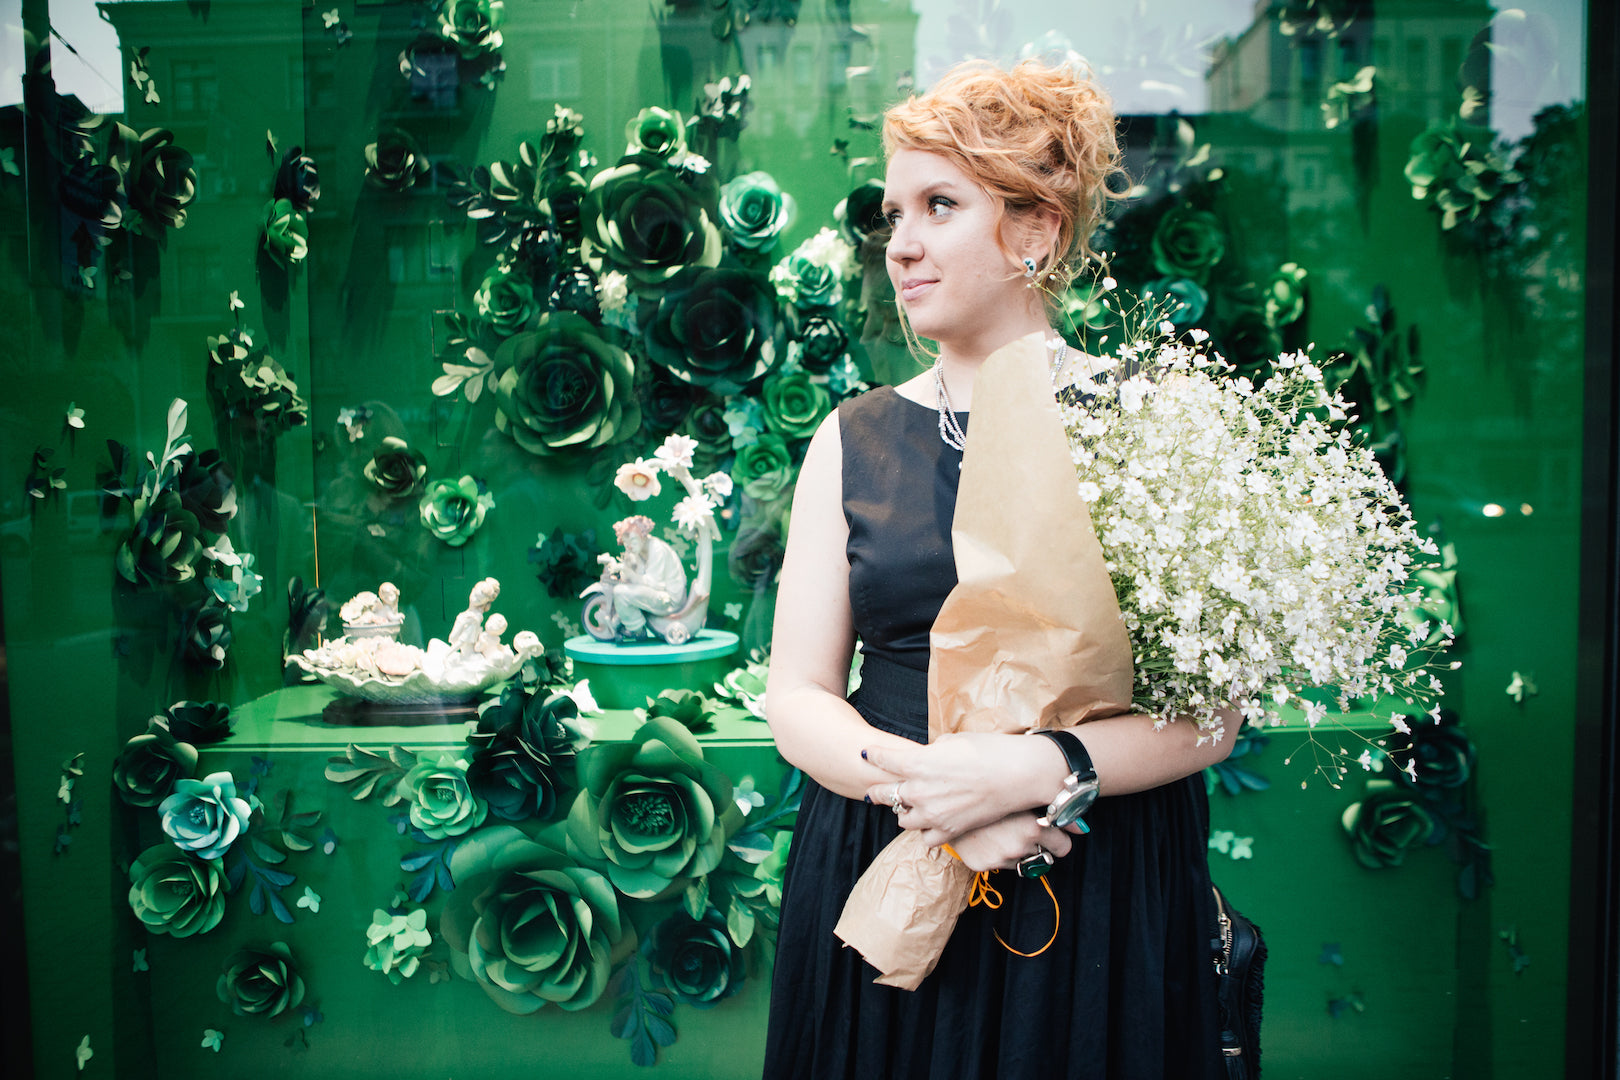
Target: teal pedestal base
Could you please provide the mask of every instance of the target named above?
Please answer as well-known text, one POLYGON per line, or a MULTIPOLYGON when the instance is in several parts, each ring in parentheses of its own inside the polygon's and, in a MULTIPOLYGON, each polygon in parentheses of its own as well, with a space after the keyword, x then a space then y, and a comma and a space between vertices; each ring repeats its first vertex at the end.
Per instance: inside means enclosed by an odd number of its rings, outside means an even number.
POLYGON ((564 644, 565 653, 574 661, 576 678, 589 678, 592 692, 600 706, 611 709, 631 709, 644 706, 647 699, 666 689, 689 689, 707 692, 731 669, 730 657, 739 649, 739 636, 729 631, 704 629, 683 645, 670 645, 661 641, 626 643, 606 643, 584 635, 568 639, 564 644))

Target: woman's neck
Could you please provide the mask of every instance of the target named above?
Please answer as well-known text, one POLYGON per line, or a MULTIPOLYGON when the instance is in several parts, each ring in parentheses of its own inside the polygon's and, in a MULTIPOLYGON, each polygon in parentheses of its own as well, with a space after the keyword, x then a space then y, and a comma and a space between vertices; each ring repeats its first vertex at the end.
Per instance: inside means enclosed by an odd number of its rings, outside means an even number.
MULTIPOLYGON (((971 407, 973 382, 978 371, 990 354, 1010 342, 1037 332, 1049 336, 1054 332, 1044 319, 1031 318, 1026 325, 1015 329, 1011 336, 1000 336, 993 343, 980 341, 940 342, 939 362, 942 368, 947 395, 954 411, 969 411, 971 407)), ((925 373, 932 384, 932 373, 925 373)))

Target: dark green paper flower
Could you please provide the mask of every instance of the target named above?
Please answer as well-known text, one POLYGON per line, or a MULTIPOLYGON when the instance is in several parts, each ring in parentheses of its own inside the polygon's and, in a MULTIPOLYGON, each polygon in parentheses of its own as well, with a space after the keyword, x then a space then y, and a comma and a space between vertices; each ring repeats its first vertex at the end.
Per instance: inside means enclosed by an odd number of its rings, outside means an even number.
POLYGON ((636 710, 637 714, 643 721, 660 717, 671 719, 693 733, 712 731, 715 711, 711 702, 698 691, 682 689, 665 689, 655 697, 648 697, 645 709, 636 710))
POLYGON ((292 427, 307 424, 308 406, 291 375, 265 349, 252 347, 250 339, 238 329, 206 340, 210 350, 208 385, 224 418, 234 421, 250 421, 265 435, 274 436, 292 427))
POLYGON ((558 806, 557 794, 584 738, 578 726, 578 706, 567 694, 533 691, 515 684, 506 689, 499 700, 483 710, 476 730, 467 737, 472 750, 467 768, 467 779, 472 791, 486 802, 492 815, 507 821, 550 818, 558 806))
POLYGON ((1263 287, 1264 309, 1267 321, 1272 326, 1279 329, 1297 321, 1304 312, 1307 271, 1296 263, 1291 262, 1282 265, 1267 281, 1263 287))
POLYGON ((473 301, 478 314, 498 337, 508 338, 527 328, 541 313, 543 305, 535 296, 534 282, 523 272, 513 268, 497 266, 487 274, 474 294, 473 301))
POLYGON ((620 442, 634 434, 640 425, 640 410, 634 394, 634 369, 629 353, 603 338, 588 320, 570 312, 551 312, 541 317, 534 329, 509 338, 494 355, 496 424, 528 452, 543 456, 590 450, 620 442))
POLYGON ((1367 796, 1360 802, 1352 804, 1343 814, 1342 823, 1350 839, 1352 850, 1358 862, 1371 869, 1400 865, 1408 849, 1419 843, 1431 843, 1438 839, 1442 826, 1419 797, 1386 781, 1369 781, 1367 796))
POLYGON ((721 236, 714 219, 716 211, 674 170, 649 162, 643 155, 597 173, 581 207, 583 240, 582 255, 598 273, 616 269, 646 288, 661 288, 685 266, 714 267, 721 254, 721 236))
POLYGON ((1207 285, 1210 272, 1224 257, 1226 241, 1219 221, 1213 213, 1181 204, 1170 209, 1160 220, 1151 241, 1155 265, 1160 274, 1173 278, 1187 278, 1200 285, 1207 285))
POLYGON ((430 167, 413 137, 404 130, 389 128, 380 131, 376 142, 367 145, 364 151, 366 180, 374 186, 388 191, 401 192, 411 188, 428 173, 430 167))
POLYGON ((748 250, 767 250, 776 243, 782 231, 791 225, 795 216, 795 205, 792 197, 783 193, 774 179, 766 172, 752 172, 734 178, 722 187, 719 204, 720 217, 735 245, 748 250))
POLYGON ((229 706, 218 702, 201 702, 182 700, 172 704, 161 714, 153 719, 153 724, 162 722, 177 740, 197 746, 209 745, 229 738, 232 734, 232 720, 229 706))
POLYGON ((603 867, 615 886, 626 895, 640 899, 663 898, 719 865, 727 839, 742 823, 742 814, 733 801, 731 780, 704 759, 701 745, 680 724, 668 718, 653 718, 642 724, 628 742, 597 745, 579 756, 579 777, 582 788, 568 816, 567 837, 568 851, 590 865, 603 867))
POLYGON ((643 427, 651 433, 658 435, 667 435, 677 430, 686 419, 695 404, 705 396, 701 389, 674 377, 660 367, 648 365, 651 374, 642 390, 643 427))
POLYGON ((196 196, 197 178, 191 153, 174 143, 173 133, 164 129, 152 129, 141 135, 125 183, 130 204, 149 222, 170 228, 184 227, 188 208, 196 196))
POLYGON ((577 599, 581 591, 599 577, 600 568, 596 561, 596 541, 594 529, 588 529, 580 534, 564 533, 559 525, 549 537, 542 537, 536 547, 530 550, 530 561, 538 565, 538 576, 548 595, 556 599, 577 599))
POLYGON ((198 535, 199 526, 195 515, 185 510, 179 495, 171 490, 161 490, 152 498, 138 497, 132 504, 133 530, 117 550, 115 561, 120 576, 134 585, 150 588, 191 580, 195 575, 195 565, 203 546, 198 535))
POLYGON ((218 535, 225 533, 228 522, 235 517, 238 507, 232 468, 216 450, 199 452, 189 451, 183 457, 181 471, 175 486, 184 508, 196 517, 201 530, 218 535))
POLYGON ((234 638, 230 616, 231 609, 211 596, 193 611, 188 621, 182 642, 181 655, 186 662, 197 667, 216 670, 223 667, 234 638))
POLYGON ((223 917, 227 892, 226 879, 217 860, 203 860, 166 842, 149 848, 136 858, 130 869, 131 886, 127 900, 136 917, 152 932, 182 938, 205 933, 217 926, 223 917))
POLYGON ((764 503, 778 498, 792 480, 792 457, 780 435, 766 433, 760 436, 756 442, 738 449, 731 473, 734 483, 747 494, 764 503))
POLYGON ((1434 123, 1411 141, 1409 160, 1404 171, 1416 200, 1426 201, 1432 197, 1434 207, 1442 213, 1442 229, 1450 230, 1463 221, 1476 219, 1486 203, 1500 196, 1506 188, 1522 179, 1496 145, 1494 135, 1490 130, 1463 124, 1455 116, 1447 121, 1434 123))
POLYGON ((170 796, 177 780, 194 778, 198 760, 198 751, 191 742, 177 738, 161 717, 154 717, 147 731, 128 740, 113 762, 112 775, 115 790, 128 805, 139 807, 156 807, 170 796))
POLYGON ((656 107, 648 107, 641 110, 626 126, 627 154, 632 155, 647 153, 663 158, 669 158, 685 148, 685 123, 680 113, 656 107))
POLYGON ((648 358, 677 378, 720 394, 736 393, 775 364, 777 353, 774 298, 768 284, 757 275, 731 268, 705 269, 689 268, 674 276, 657 302, 643 302, 639 316, 648 358))
POLYGON ((838 320, 819 314, 795 321, 797 329, 794 336, 798 347, 795 352, 798 363, 804 370, 814 374, 825 374, 848 353, 848 334, 838 320))
POLYGON ((272 199, 265 206, 262 245, 267 254, 282 267, 290 267, 305 260, 308 252, 308 228, 305 216, 289 199, 272 199))
POLYGON ((217 996, 239 1016, 274 1017, 300 1004, 305 992, 304 983, 288 946, 280 941, 267 946, 243 948, 227 959, 216 985, 217 996))
POLYGON ((1419 597, 1417 606, 1402 619, 1406 624, 1414 627, 1427 621, 1430 628, 1423 644, 1432 646, 1439 643, 1445 635, 1442 630, 1442 624, 1449 628, 1453 640, 1461 636, 1463 629, 1456 578, 1457 570, 1454 564, 1448 568, 1426 567, 1417 570, 1412 574, 1411 583, 1419 597))
POLYGON ((788 440, 808 438, 832 410, 832 401, 826 389, 812 381, 808 372, 801 370, 775 374, 766 380, 762 393, 765 421, 769 430, 788 440))
POLYGON ((503 39, 499 29, 504 21, 505 13, 503 0, 445 0, 439 15, 440 35, 457 48, 464 60, 473 60, 502 48, 503 39))
POLYGON ((1179 329, 1195 326, 1204 316, 1208 303, 1208 294, 1202 287, 1192 280, 1184 278, 1162 278, 1148 283, 1143 289, 1143 298, 1145 302, 1166 304, 1164 317, 1179 329))
POLYGON ((274 185, 274 199, 289 201, 296 209, 307 213, 313 209, 320 196, 320 187, 316 163, 297 145, 286 152, 276 174, 274 185))
POLYGON ((410 803, 409 817, 412 825, 433 839, 444 839, 465 834, 484 822, 488 809, 488 804, 473 791, 469 782, 466 762, 449 753, 420 752, 416 762, 397 783, 397 793, 410 803))
POLYGON ((785 551, 783 534, 773 515, 765 515, 770 519, 763 525, 745 525, 739 531, 728 552, 728 569, 732 578, 747 592, 762 593, 773 585, 782 566, 785 551))
POLYGON ((1387 753, 1400 772, 1420 789, 1429 790, 1462 787, 1472 775, 1476 752, 1474 745, 1451 710, 1442 710, 1438 724, 1428 716, 1405 716, 1404 720, 1411 729, 1409 734, 1397 732, 1388 737, 1387 753), (1412 766, 1415 777, 1404 770, 1412 766))
POLYGON ((849 195, 835 207, 834 214, 845 237, 858 249, 872 236, 886 232, 888 227, 883 215, 881 206, 885 189, 882 180, 870 179, 851 191, 849 195))
POLYGON ((711 1005, 737 993, 745 981, 745 959, 742 950, 735 947, 728 933, 725 918, 712 906, 706 909, 701 920, 695 920, 682 908, 674 912, 653 930, 651 964, 669 990, 682 1000, 699 1007, 711 1005))
POLYGON ((427 468, 424 456, 409 446, 404 439, 394 436, 386 436, 374 451, 372 459, 364 468, 364 476, 378 490, 393 498, 408 497, 417 491, 425 479, 427 468))
POLYGON ((729 425, 725 417, 725 403, 711 396, 694 407, 679 428, 679 432, 694 439, 698 443, 690 471, 695 475, 706 475, 714 470, 720 459, 723 449, 729 449, 731 439, 729 425))
POLYGON ((502 1009, 517 1015, 529 1015, 551 1002, 570 1012, 592 1006, 605 991, 612 967, 634 948, 634 930, 622 913, 612 885, 598 872, 578 865, 566 855, 531 839, 509 826, 497 826, 475 832, 459 843, 449 863, 457 888, 449 894, 440 924, 440 935, 451 951, 451 966, 462 977, 477 982, 502 1009))
POLYGON ((472 476, 463 476, 459 480, 441 479, 428 484, 419 503, 419 512, 422 523, 432 534, 450 546, 458 547, 467 543, 481 526, 488 511, 494 507, 494 497, 472 476))

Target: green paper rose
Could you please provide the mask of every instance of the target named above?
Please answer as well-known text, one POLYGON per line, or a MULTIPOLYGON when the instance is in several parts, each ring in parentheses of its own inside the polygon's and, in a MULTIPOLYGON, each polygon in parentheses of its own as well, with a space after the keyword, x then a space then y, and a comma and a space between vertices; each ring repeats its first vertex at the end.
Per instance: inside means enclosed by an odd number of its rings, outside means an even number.
POLYGON ((674 433, 686 419, 695 404, 704 398, 704 391, 670 375, 661 368, 649 366, 652 374, 643 388, 642 411, 644 428, 651 433, 662 436, 674 433))
POLYGON ((215 772, 199 780, 182 778, 175 781, 173 793, 163 800, 159 807, 162 828, 176 846, 206 860, 218 859, 247 830, 254 805, 238 796, 232 775, 228 772, 215 772))
POLYGON ((215 990, 220 1001, 228 1005, 236 1015, 274 1017, 298 1005, 303 999, 305 986, 289 948, 285 943, 276 942, 264 947, 247 947, 233 954, 226 960, 215 990))
POLYGON ((755 499, 765 503, 778 498, 792 480, 793 470, 792 456, 782 438, 777 435, 768 433, 760 436, 754 443, 738 448, 731 475, 736 486, 755 499))
POLYGON ((835 319, 822 315, 814 315, 798 322, 794 343, 796 347, 793 354, 803 369, 814 374, 825 374, 844 358, 848 350, 848 336, 842 325, 835 319))
POLYGON ((427 912, 419 907, 408 915, 393 914, 379 909, 374 910, 372 923, 367 930, 368 947, 362 962, 369 968, 385 974, 395 986, 416 973, 421 959, 431 945, 432 935, 426 928, 427 912))
POLYGON ((1196 326, 1203 317, 1208 304, 1208 293, 1195 282, 1185 278, 1161 278, 1147 284, 1143 290, 1144 302, 1162 304, 1165 309, 1163 317, 1180 329, 1196 326))
POLYGON ((394 498, 408 497, 417 491, 425 479, 427 468, 425 457, 407 444, 405 440, 395 436, 386 436, 374 451, 372 459, 364 468, 364 477, 380 492, 394 498))
POLYGON ((457 888, 448 895, 439 933, 451 950, 451 965, 459 976, 476 982, 507 1012, 526 1016, 551 1002, 570 1012, 593 1005, 605 991, 612 967, 634 948, 634 930, 622 914, 612 885, 598 872, 578 865, 566 855, 528 838, 510 826, 495 826, 470 835, 458 845, 449 862, 457 888))
POLYGON ((1264 309, 1267 322, 1272 326, 1280 329, 1297 321, 1304 312, 1307 271, 1295 263, 1290 262, 1282 265, 1265 283, 1262 290, 1264 309))
POLYGON ((417 754, 417 762, 397 782, 397 794, 410 803, 409 817, 412 825, 433 839, 444 839, 465 834, 483 823, 488 811, 488 804, 474 792, 469 782, 467 763, 450 753, 422 752, 417 754))
POLYGON ((202 552, 197 517, 184 509, 179 495, 171 490, 162 490, 149 500, 139 496, 132 505, 133 531, 120 546, 115 557, 117 572, 127 581, 138 586, 150 588, 191 580, 195 575, 195 565, 202 552))
POLYGON ((736 993, 745 981, 744 951, 733 946, 723 915, 712 906, 705 910, 701 920, 694 920, 684 909, 674 912, 653 930, 651 959, 653 968, 668 988, 683 1001, 700 1007, 714 1004, 736 993))
POLYGON ((536 547, 530 550, 530 561, 538 566, 537 574, 548 595, 555 599, 576 599, 581 591, 599 577, 600 567, 596 560, 596 541, 594 529, 587 529, 581 534, 564 533, 559 525, 549 537, 542 536, 536 547))
POLYGON ((774 298, 766 281, 743 270, 690 268, 671 278, 668 288, 656 302, 643 302, 639 316, 648 358, 677 378, 721 395, 739 392, 744 386, 770 369, 777 357, 774 298))
POLYGON ((694 407, 678 431, 698 442, 690 471, 695 475, 706 475, 714 470, 724 450, 729 450, 731 443, 730 431, 724 402, 711 396, 694 407))
POLYGON ((205 933, 217 926, 223 917, 227 892, 226 879, 217 861, 202 859, 165 843, 153 846, 137 857, 130 869, 131 887, 127 897, 132 911, 150 932, 182 938, 205 933))
POLYGON ((1183 203, 1171 209, 1160 219, 1151 242, 1155 266, 1161 275, 1172 278, 1186 278, 1202 286, 1207 284, 1210 272, 1225 254, 1225 237, 1219 221, 1213 213, 1194 209, 1183 203))
POLYGON ((500 49, 504 41, 498 28, 503 24, 505 15, 503 0, 445 0, 439 15, 439 29, 442 37, 457 48, 464 59, 472 60, 500 49))
POLYGON ((232 469, 215 449, 198 453, 190 450, 183 455, 181 471, 175 485, 184 508, 195 516, 201 530, 218 535, 225 533, 228 522, 236 516, 238 505, 232 469))
POLYGON ((1441 827, 1439 822, 1419 798, 1408 791, 1393 787, 1389 781, 1369 781, 1367 797, 1345 809, 1341 822, 1349 837, 1354 857, 1364 866, 1375 869, 1400 865, 1407 850, 1418 843, 1432 843, 1438 839, 1441 827))
POLYGON ((191 154, 173 142, 173 133, 163 129, 154 129, 141 134, 125 184, 130 204, 148 221, 169 228, 184 227, 188 208, 196 196, 197 178, 191 154))
POLYGON ((262 245, 267 254, 282 267, 290 267, 305 260, 308 252, 308 228, 305 216, 289 199, 273 199, 265 205, 262 245))
POLYGON ((1442 710, 1438 724, 1428 716, 1404 716, 1410 733, 1396 732, 1388 737, 1386 751, 1402 776, 1407 778, 1420 789, 1429 790, 1461 787, 1469 781, 1475 761, 1475 747, 1451 710, 1442 710))
POLYGON ((679 689, 667 689, 659 692, 656 697, 649 697, 645 708, 636 710, 637 716, 644 721, 661 717, 673 720, 689 731, 696 733, 712 730, 715 711, 711 703, 698 691, 679 689))
POLYGON ((768 429, 788 440, 808 438, 831 411, 832 401, 826 389, 814 383, 807 372, 800 370, 775 375, 765 381, 762 394, 765 421, 768 429))
POLYGON ((428 173, 430 167, 414 138, 400 129, 385 129, 380 131, 376 142, 367 145, 364 151, 366 180, 374 186, 387 191, 402 192, 412 187, 428 173))
POLYGON ((661 288, 685 266, 717 266, 721 252, 721 236, 709 204, 675 171, 641 158, 632 158, 615 167, 602 170, 593 179, 581 207, 582 255, 598 273, 615 269, 646 288, 661 288))
POLYGON ((441 479, 428 484, 419 503, 420 519, 429 532, 448 545, 458 547, 466 544, 481 526, 487 513, 495 505, 493 496, 472 476, 462 476, 459 480, 441 479))
POLYGON ((550 216, 551 224, 558 236, 576 245, 583 237, 583 225, 582 212, 589 185, 582 175, 575 171, 566 171, 550 177, 546 183, 545 196, 540 208, 550 216))
POLYGON ((477 313, 498 337, 507 338, 527 328, 544 309, 544 304, 535 296, 534 284, 527 274, 509 267, 496 266, 487 274, 474 294, 473 301, 477 313))
POLYGON ((841 279, 837 268, 813 260, 802 254, 795 253, 780 264, 772 274, 779 290, 800 311, 812 311, 837 305, 842 299, 841 279))
POLYGON ((565 784, 567 770, 572 767, 578 745, 583 741, 576 702, 564 693, 533 692, 514 684, 481 713, 477 729, 467 737, 472 750, 466 773, 470 789, 488 805, 490 814, 507 821, 550 818, 558 807, 558 790, 565 784))
POLYGON ((310 212, 321 195, 317 167, 313 159, 302 152, 302 147, 294 146, 284 156, 275 177, 273 193, 275 199, 287 199, 298 211, 310 212))
POLYGON ((542 457, 591 450, 621 442, 640 429, 640 411, 634 392, 634 366, 629 353, 601 337, 589 320, 570 312, 552 312, 540 317, 535 329, 509 338, 494 355, 496 424, 526 450, 542 457))
POLYGON ((748 250, 767 250, 776 243, 781 233, 791 225, 796 215, 793 197, 783 193, 774 179, 766 172, 753 172, 733 178, 722 187, 719 204, 720 217, 735 245, 748 250))
POLYGON ((232 722, 229 706, 216 702, 199 702, 184 700, 173 703, 159 716, 153 718, 153 723, 162 723, 177 740, 197 746, 209 745, 232 737, 232 722))
POLYGON ((733 801, 731 780, 706 760, 696 739, 676 721, 663 717, 646 720, 628 742, 594 746, 579 757, 579 778, 582 788, 570 812, 567 825, 567 850, 590 865, 602 867, 619 891, 638 899, 664 898, 719 865, 728 838, 742 823, 742 814, 733 801))
POLYGON ((648 107, 641 110, 626 126, 627 155, 646 153, 664 158, 669 158, 685 149, 685 123, 680 113, 656 107, 648 107))
POLYGON ((176 738, 161 717, 154 717, 147 731, 128 740, 114 761, 112 771, 115 790, 128 805, 139 807, 156 807, 170 796, 178 780, 194 778, 198 759, 198 751, 192 743, 176 738))
POLYGON ((234 639, 231 623, 231 609, 211 596, 192 612, 185 629, 180 652, 185 662, 200 668, 217 670, 223 667, 234 639))
POLYGON ((785 550, 781 530, 774 521, 768 521, 763 527, 745 526, 739 531, 728 552, 728 569, 733 580, 747 592, 762 593, 773 585, 782 566, 785 550))

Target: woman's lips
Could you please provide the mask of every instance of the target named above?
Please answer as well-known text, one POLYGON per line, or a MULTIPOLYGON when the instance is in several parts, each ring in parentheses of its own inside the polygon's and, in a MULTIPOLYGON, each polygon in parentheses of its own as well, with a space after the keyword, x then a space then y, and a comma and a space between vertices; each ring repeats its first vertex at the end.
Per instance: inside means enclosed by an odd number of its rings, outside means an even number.
POLYGON ((937 284, 937 280, 931 279, 907 279, 901 282, 901 299, 905 302, 913 302, 927 293, 933 286, 937 284))

